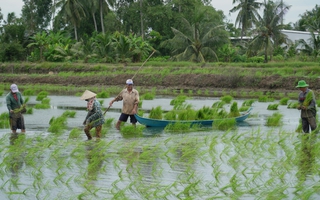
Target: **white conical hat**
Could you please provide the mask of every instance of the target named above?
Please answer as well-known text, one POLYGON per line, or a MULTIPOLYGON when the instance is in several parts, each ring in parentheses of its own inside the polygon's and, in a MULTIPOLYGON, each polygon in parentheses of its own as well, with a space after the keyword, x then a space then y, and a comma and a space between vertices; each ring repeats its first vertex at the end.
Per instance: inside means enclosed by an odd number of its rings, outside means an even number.
POLYGON ((96 94, 88 90, 86 90, 80 98, 82 100, 90 99, 91 98, 96 96, 96 94))

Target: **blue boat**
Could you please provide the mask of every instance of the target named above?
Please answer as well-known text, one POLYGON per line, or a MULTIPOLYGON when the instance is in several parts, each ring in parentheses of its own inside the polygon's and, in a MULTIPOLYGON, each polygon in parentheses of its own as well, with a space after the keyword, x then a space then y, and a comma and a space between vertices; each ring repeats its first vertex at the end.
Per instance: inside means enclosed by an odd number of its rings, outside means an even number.
MULTIPOLYGON (((206 120, 182 120, 184 121, 178 120, 165 120, 146 118, 142 117, 136 114, 135 115, 135 116, 137 120, 140 124, 144 125, 147 127, 165 127, 169 124, 173 124, 178 122, 181 123, 190 123, 191 125, 196 124, 202 125, 204 126, 213 125, 211 124, 215 121, 220 121, 224 119, 206 120)), ((236 122, 241 122, 248 118, 251 112, 252 108, 251 106, 248 110, 241 114, 241 116, 235 118, 236 122)), ((227 119, 231 119, 233 118, 229 118, 227 119)))

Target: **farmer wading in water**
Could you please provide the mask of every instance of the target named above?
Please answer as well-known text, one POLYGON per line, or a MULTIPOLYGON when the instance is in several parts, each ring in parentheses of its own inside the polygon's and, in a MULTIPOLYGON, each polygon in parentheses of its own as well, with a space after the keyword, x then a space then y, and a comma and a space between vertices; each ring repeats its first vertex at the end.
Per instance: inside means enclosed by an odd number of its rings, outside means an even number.
POLYGON ((86 117, 83 123, 83 125, 85 125, 84 131, 89 141, 90 140, 92 139, 91 133, 90 135, 90 130, 95 127, 96 137, 99 138, 101 137, 102 124, 103 125, 105 121, 104 116, 102 112, 100 103, 99 102, 96 98, 96 94, 88 90, 86 90, 83 94, 80 99, 83 100, 87 101, 87 108, 88 112, 86 117))

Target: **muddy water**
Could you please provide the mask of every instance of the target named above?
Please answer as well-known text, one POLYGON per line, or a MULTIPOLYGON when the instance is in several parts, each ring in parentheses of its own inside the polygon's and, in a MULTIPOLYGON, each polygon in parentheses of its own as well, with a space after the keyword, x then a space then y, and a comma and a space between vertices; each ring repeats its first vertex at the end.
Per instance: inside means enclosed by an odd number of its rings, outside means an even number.
MULTIPOLYGON (((319 186, 319 174, 313 173, 312 168, 319 166, 319 157, 315 157, 312 162, 307 155, 300 160, 298 147, 300 143, 299 134, 295 132, 299 122, 299 112, 294 109, 289 109, 285 106, 279 106, 279 111, 270 111, 266 109, 270 103, 254 103, 251 117, 244 122, 239 124, 237 129, 231 132, 217 131, 212 130, 182 134, 167 133, 162 129, 147 128, 143 132, 143 137, 124 137, 112 126, 100 142, 95 141, 85 142, 86 138, 83 133, 80 138, 68 139, 69 131, 75 127, 83 128, 82 123, 86 114, 85 108, 86 104, 77 97, 67 96, 49 96, 51 108, 43 110, 35 108, 33 115, 25 115, 25 121, 27 132, 24 136, 20 136, 20 143, 13 144, 9 129, 0 129, 0 179, 0 199, 59 199, 63 198, 72 199, 80 198, 87 199, 160 199, 204 199, 218 197, 225 199, 233 198, 240 199, 266 199, 272 196, 281 196, 285 199, 304 199, 302 194, 309 194, 314 198, 320 198, 319 194, 311 189, 319 186), (61 115, 67 110, 73 110, 77 112, 75 118, 68 118, 68 128, 63 135, 55 136, 47 131, 50 119, 61 115), (267 117, 271 116, 274 112, 280 112, 283 116, 283 125, 279 127, 265 127, 267 117), (305 160, 312 167, 298 164, 305 160)), ((170 102, 173 98, 167 97, 157 97, 155 100, 143 100, 142 109, 148 111, 154 107, 161 106, 163 110, 171 110, 170 102)), ((205 106, 211 106, 218 98, 194 98, 186 101, 197 109, 205 106)), ((115 123, 119 116, 122 102, 116 102, 106 114, 106 118, 113 118, 115 123)), ((0 113, 7 112, 3 95, 0 102, 0 113)), ((27 103, 31 106, 38 103, 33 95, 27 103)), ((111 98, 105 98, 103 105, 105 110, 111 98)), ((237 99, 238 105, 242 104, 243 100, 237 99)))

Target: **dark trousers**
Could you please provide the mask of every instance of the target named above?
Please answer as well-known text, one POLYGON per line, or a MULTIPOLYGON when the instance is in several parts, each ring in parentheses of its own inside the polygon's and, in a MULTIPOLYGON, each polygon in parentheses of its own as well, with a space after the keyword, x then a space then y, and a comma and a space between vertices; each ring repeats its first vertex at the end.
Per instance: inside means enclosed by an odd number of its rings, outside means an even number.
POLYGON ((305 118, 301 118, 302 122, 302 129, 304 133, 309 133, 310 131, 310 127, 312 132, 313 131, 317 128, 316 122, 316 118, 312 116, 312 117, 305 118))

